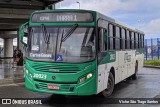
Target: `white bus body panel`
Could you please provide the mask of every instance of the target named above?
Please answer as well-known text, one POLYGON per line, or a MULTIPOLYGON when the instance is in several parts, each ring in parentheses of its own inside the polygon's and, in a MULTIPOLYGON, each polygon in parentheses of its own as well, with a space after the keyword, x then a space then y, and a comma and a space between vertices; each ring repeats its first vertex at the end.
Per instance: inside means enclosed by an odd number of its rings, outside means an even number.
POLYGON ((116 51, 116 61, 114 62, 104 64, 100 65, 98 65, 98 79, 97 83, 98 81, 97 93, 98 93, 106 89, 107 88, 109 73, 112 67, 113 69, 114 67, 115 75, 115 84, 116 84, 129 77, 135 73, 135 65, 137 60, 138 62, 138 70, 143 67, 144 55, 145 54, 141 54, 137 55, 135 54, 136 50, 130 50, 126 51, 116 51))
POLYGON ((107 64, 102 64, 104 65, 99 65, 98 68, 98 82, 97 80, 98 84, 97 82, 98 86, 97 88, 99 89, 97 89, 98 93, 102 91, 103 91, 104 87, 104 80, 105 70, 106 72, 105 65, 107 64))

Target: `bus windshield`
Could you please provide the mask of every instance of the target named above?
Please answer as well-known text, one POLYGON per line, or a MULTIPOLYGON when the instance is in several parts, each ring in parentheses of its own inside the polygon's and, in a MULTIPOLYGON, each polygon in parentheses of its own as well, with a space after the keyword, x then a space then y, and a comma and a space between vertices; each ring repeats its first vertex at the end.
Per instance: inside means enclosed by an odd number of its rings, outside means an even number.
POLYGON ((29 39, 30 37, 29 41, 27 57, 34 60, 46 61, 61 62, 68 62, 75 63, 91 61, 91 60, 95 59, 96 52, 95 51, 95 32, 93 27, 79 27, 76 25, 69 27, 49 27, 45 26, 41 27, 31 27, 29 33, 30 34, 29 39))

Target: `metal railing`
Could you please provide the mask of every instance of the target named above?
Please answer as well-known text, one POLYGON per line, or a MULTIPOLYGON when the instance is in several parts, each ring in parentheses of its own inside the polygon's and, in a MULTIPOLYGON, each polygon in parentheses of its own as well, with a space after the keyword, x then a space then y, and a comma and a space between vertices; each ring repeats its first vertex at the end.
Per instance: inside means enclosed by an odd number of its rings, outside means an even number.
POLYGON ((154 39, 145 39, 145 44, 144 42, 145 50, 145 60, 149 60, 160 59, 160 38, 156 38, 154 39))

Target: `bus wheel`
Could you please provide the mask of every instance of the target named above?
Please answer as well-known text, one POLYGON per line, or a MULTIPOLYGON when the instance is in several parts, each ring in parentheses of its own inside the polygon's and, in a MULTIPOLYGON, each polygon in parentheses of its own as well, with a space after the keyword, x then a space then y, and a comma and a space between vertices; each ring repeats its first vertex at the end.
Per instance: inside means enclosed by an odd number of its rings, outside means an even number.
POLYGON ((132 76, 132 79, 136 80, 138 77, 137 73, 138 75, 138 63, 136 63, 135 68, 135 72, 132 76))
POLYGON ((109 75, 107 87, 107 90, 106 88, 103 92, 102 90, 102 95, 105 97, 109 97, 112 93, 114 89, 114 77, 112 73, 110 71, 109 75))

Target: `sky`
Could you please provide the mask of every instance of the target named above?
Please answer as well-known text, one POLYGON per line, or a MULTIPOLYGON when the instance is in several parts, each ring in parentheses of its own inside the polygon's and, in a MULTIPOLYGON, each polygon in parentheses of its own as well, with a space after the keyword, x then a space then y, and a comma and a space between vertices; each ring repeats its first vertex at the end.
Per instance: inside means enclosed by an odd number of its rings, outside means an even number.
POLYGON ((79 4, 75 2, 79 1, 78 2, 80 3, 80 9, 92 10, 97 11, 105 15, 113 18, 128 25, 132 26, 145 32, 145 37, 146 39, 155 38, 160 38, 160 26, 159 28, 160 22, 160 0, 77 0, 64 0, 60 3, 56 4, 56 8, 59 9, 79 9, 79 4))

